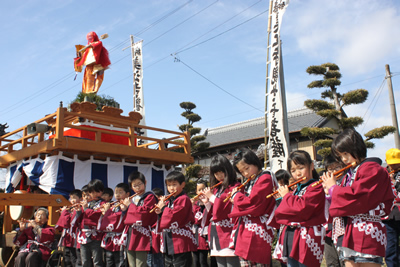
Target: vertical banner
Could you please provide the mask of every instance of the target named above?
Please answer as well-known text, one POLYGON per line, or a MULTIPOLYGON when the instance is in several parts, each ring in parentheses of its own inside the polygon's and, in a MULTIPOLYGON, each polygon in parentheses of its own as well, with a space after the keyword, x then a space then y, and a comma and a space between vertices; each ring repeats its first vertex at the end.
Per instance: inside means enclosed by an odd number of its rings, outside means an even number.
POLYGON ((270 54, 271 64, 269 76, 268 95, 268 131, 269 135, 268 154, 271 171, 275 172, 281 168, 286 169, 288 153, 288 145, 284 131, 288 131, 285 126, 285 120, 287 120, 287 114, 284 113, 285 109, 283 101, 282 92, 280 82, 281 48, 280 41, 280 30, 282 18, 283 15, 289 2, 288 0, 272 0, 271 19, 271 41, 270 54))
MULTIPOLYGON (((143 40, 132 44, 133 69, 134 89, 134 111, 139 113, 143 116, 140 122, 140 125, 146 125, 145 120, 145 111, 144 102, 143 85, 142 52, 142 44, 143 40)), ((147 129, 137 129, 138 136, 147 136, 147 129)), ((145 140, 137 139, 137 144, 140 145, 146 142, 145 140)))

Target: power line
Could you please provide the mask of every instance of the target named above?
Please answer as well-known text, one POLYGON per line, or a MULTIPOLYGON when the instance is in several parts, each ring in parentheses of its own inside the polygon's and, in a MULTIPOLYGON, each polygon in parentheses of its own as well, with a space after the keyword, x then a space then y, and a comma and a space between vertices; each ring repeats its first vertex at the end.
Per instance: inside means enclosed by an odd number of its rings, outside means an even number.
POLYGON ((181 9, 187 5, 194 0, 190 0, 185 3, 177 8, 171 11, 162 17, 146 27, 134 35, 138 36, 142 34, 153 27, 167 18, 181 9))
POLYGON ((219 89, 232 97, 245 104, 261 112, 265 112, 255 107, 239 98, 234 95, 221 87, 197 71, 195 70, 184 62, 176 57, 175 56, 175 61, 181 63, 194 72, 215 86, 219 89))
POLYGON ((381 84, 373 98, 364 115, 363 118, 363 120, 365 116, 370 109, 371 105, 374 104, 374 105, 367 119, 363 124, 364 124, 363 128, 361 132, 363 132, 366 125, 379 99, 379 97, 384 87, 383 84, 384 86, 385 79, 384 79, 381 84), (374 103, 374 99, 377 97, 378 95, 378 97, 374 103))
POLYGON ((240 12, 233 16, 223 22, 219 24, 215 27, 211 29, 205 33, 196 38, 182 47, 180 48, 175 52, 172 54, 176 54, 183 50, 184 48, 193 43, 202 37, 213 31, 221 26, 225 24, 233 19, 246 11, 262 1, 263 0, 258 0, 258 1, 248 7, 244 9, 240 12))
POLYGON ((146 43, 146 45, 147 45, 153 42, 172 30, 185 23, 192 18, 196 16, 209 8, 218 2, 220 0, 216 0, 216 1, 212 3, 206 7, 194 14, 190 16, 186 19, 179 23, 163 33, 158 36, 152 40, 146 43))
POLYGON ((191 49, 197 46, 205 43, 222 35, 244 24, 258 17, 267 12, 268 12, 268 9, 266 10, 239 24, 238 24, 235 26, 214 36, 201 42, 200 42, 185 49, 175 52, 175 54, 179 54, 180 53, 191 49))

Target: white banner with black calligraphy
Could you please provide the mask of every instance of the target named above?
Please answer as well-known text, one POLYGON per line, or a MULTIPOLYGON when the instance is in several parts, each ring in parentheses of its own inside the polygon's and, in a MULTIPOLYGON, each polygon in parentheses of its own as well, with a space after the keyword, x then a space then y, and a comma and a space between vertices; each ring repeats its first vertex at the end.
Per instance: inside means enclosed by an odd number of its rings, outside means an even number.
MULTIPOLYGON (((144 94, 143 93, 143 85, 142 50, 142 44, 143 40, 138 42, 134 43, 133 51, 133 62, 134 68, 133 72, 134 82, 134 111, 139 113, 143 116, 140 122, 140 125, 146 125, 145 120, 144 94)), ((147 136, 147 130, 142 128, 137 130, 138 136, 147 136)), ((138 139, 138 145, 145 143, 145 140, 138 139)))
POLYGON ((271 21, 271 37, 270 58, 271 62, 270 67, 268 93, 268 130, 269 136, 268 153, 271 171, 275 172, 281 168, 286 169, 286 163, 288 155, 288 148, 287 141, 285 137, 284 126, 284 115, 282 103, 282 92, 280 86, 280 67, 281 61, 280 30, 282 17, 289 1, 287 0, 272 0, 271 21))

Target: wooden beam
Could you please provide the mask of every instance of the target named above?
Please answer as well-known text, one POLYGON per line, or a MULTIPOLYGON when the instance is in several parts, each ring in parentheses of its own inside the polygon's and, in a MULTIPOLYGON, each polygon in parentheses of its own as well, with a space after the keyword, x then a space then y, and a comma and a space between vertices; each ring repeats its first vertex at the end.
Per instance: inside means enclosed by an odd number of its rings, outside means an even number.
POLYGON ((53 206, 57 207, 70 205, 70 203, 64 196, 60 195, 37 194, 24 194, 4 193, 0 193, 0 202, 3 205, 10 205, 33 206, 53 206))

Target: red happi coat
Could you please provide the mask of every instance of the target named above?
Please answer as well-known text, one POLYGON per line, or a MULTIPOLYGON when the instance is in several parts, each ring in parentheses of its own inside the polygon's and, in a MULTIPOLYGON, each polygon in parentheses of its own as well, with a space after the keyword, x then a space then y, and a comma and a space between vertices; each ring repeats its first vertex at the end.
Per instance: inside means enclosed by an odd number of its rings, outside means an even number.
POLYGON ((25 229, 20 233, 17 234, 14 239, 14 244, 20 247, 19 252, 29 252, 33 250, 38 248, 41 253, 42 260, 47 261, 51 254, 51 246, 54 241, 55 235, 55 229, 52 227, 46 224, 41 226, 41 235, 36 234, 32 226, 25 229))
POLYGON ((197 249, 200 250, 209 250, 208 242, 207 241, 207 237, 208 225, 211 218, 211 213, 206 209, 204 205, 200 205, 197 201, 197 203, 193 203, 193 212, 195 220, 193 227, 193 232, 196 238, 197 242, 197 249))
POLYGON ((192 210, 192 204, 189 197, 183 192, 176 197, 177 198, 172 197, 168 200, 166 205, 163 210, 162 215, 159 221, 159 225, 158 229, 162 232, 160 248, 161 252, 170 255, 193 251, 197 251, 197 243, 192 231, 192 225, 194 222, 194 216, 192 210))
POLYGON ((235 254, 249 261, 265 264, 270 264, 271 260, 271 247, 274 237, 274 228, 269 225, 270 217, 274 210, 276 202, 274 198, 266 198, 267 195, 273 192, 273 189, 276 185, 269 172, 262 172, 246 186, 244 193, 238 192, 234 195, 233 209, 229 217, 234 218, 240 218, 235 225, 232 235, 232 241, 234 245, 235 254))
POLYGON ((60 216, 55 227, 55 229, 60 230, 61 234, 60 240, 58 246, 71 247, 76 247, 77 241, 76 243, 77 234, 76 236, 77 229, 73 227, 71 223, 74 217, 74 213, 65 209, 65 210, 62 211, 60 216))
POLYGON ((151 236, 152 235, 151 231, 152 226, 156 223, 157 219, 157 214, 154 212, 150 213, 150 211, 157 203, 157 199, 155 195, 150 192, 146 192, 140 199, 137 205, 133 203, 131 203, 128 209, 127 214, 125 221, 126 226, 124 231, 124 235, 126 235, 129 242, 128 249, 134 251, 150 251, 152 239, 151 236))
POLYGON ((327 220, 327 207, 325 206, 326 200, 322 185, 318 185, 314 187, 310 186, 316 180, 311 180, 304 184, 300 184, 295 192, 286 194, 282 199, 281 203, 275 211, 275 219, 277 223, 284 225, 274 252, 274 257, 286 263, 288 256, 307 266, 320 266, 323 258, 324 248, 325 229, 323 225, 327 220), (288 240, 288 230, 294 230, 292 240, 288 240), (288 243, 292 246, 291 251, 288 251, 288 243))
MULTIPOLYGON (((352 180, 349 186, 336 186, 332 192, 332 199, 329 211, 331 216, 336 217, 346 217, 345 232, 343 238, 342 247, 346 247, 358 252, 384 257, 386 246, 386 229, 380 218, 389 215, 395 198, 391 181, 386 170, 376 162, 366 161, 357 167, 354 171, 350 171, 352 180)), ((342 185, 346 185, 346 176, 343 180, 342 185)))
POLYGON ((232 205, 231 201, 224 201, 229 193, 236 187, 240 185, 240 183, 236 183, 229 186, 221 192, 222 188, 215 188, 213 193, 216 197, 212 206, 212 217, 208 232, 210 244, 211 248, 215 250, 221 250, 229 247, 230 240, 232 231, 237 218, 233 219, 228 216, 232 211, 232 205), (214 243, 217 246, 214 249, 214 243))
POLYGON ((102 216, 101 216, 99 225, 98 229, 103 232, 103 236, 101 245, 105 250, 109 251, 113 251, 113 252, 121 250, 121 239, 122 233, 125 227, 124 221, 126 216, 126 213, 122 211, 118 206, 114 208, 110 209, 102 216))
POLYGON ((80 227, 80 231, 78 231, 77 242, 81 244, 86 244, 92 241, 101 241, 103 236, 102 232, 97 229, 98 223, 102 213, 99 207, 100 207, 107 202, 99 198, 99 200, 95 200, 91 201, 86 209, 82 209, 75 213, 77 217, 76 222, 80 227))

